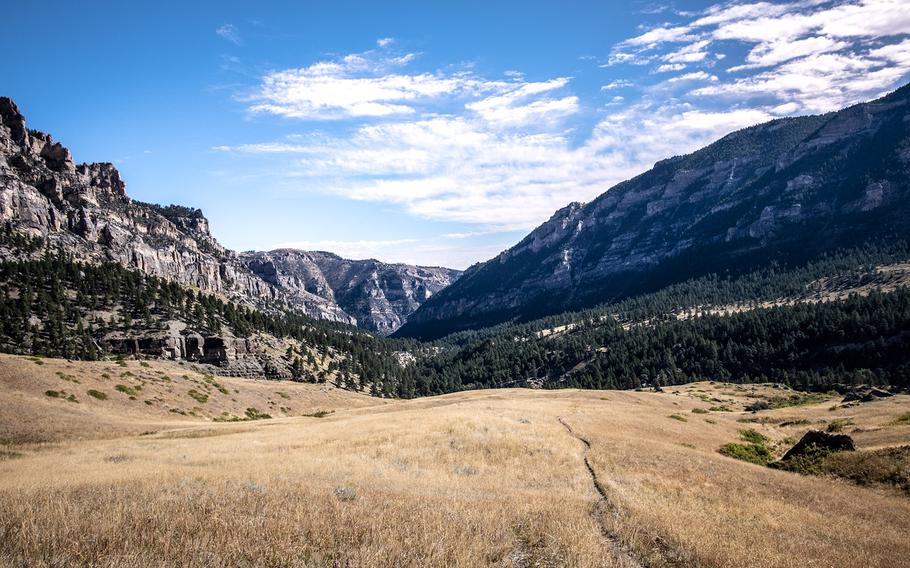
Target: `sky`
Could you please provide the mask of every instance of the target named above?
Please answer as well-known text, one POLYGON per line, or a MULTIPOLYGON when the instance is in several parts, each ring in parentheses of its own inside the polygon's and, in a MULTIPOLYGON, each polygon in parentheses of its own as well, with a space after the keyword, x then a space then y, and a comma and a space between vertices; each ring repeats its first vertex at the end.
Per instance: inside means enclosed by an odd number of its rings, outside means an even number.
POLYGON ((590 200, 664 158, 692 151, 732 131, 779 117, 827 112, 879 96, 910 81, 910 3, 906 0, 798 0, 771 2, 634 1, 284 2, 81 2, 24 0, 6 5, 0 27, 0 44, 7 55, 0 63, 0 93, 15 99, 31 127, 50 133, 70 149, 78 162, 111 161, 119 168, 133 199, 202 208, 217 239, 235 250, 265 250, 282 247, 327 250, 349 257, 462 268, 497 255, 570 202, 590 200))

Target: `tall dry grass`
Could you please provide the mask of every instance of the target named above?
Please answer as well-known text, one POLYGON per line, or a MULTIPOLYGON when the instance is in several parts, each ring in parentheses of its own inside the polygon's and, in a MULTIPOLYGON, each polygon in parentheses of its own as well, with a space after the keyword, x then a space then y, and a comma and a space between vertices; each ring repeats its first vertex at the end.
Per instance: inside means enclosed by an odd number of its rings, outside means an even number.
MULTIPOLYGON (((740 411, 753 398, 774 392, 699 384, 662 393, 555 391, 481 391, 366 407, 357 397, 324 418, 299 417, 226 424, 191 417, 174 424, 160 418, 154 434, 78 441, 78 428, 53 446, 6 445, 22 456, 0 460, 0 565, 22 566, 625 566, 610 542, 613 535, 645 565, 760 566, 902 566, 910 556, 910 499, 888 490, 862 488, 829 479, 805 477, 738 462, 715 452, 721 444, 736 440, 742 427, 755 428, 776 442, 838 417, 850 417, 858 444, 871 447, 910 439, 910 426, 894 425, 894 417, 908 411, 908 396, 854 408, 830 410, 831 403, 769 411, 770 423, 739 423, 754 416, 740 411), (692 413, 713 398, 722 399, 734 412, 692 413), (610 501, 603 504, 584 465, 587 456, 610 501), (561 418, 592 445, 588 448, 559 423, 561 418)), ((111 421, 103 405, 92 405, 98 421, 111 421)))

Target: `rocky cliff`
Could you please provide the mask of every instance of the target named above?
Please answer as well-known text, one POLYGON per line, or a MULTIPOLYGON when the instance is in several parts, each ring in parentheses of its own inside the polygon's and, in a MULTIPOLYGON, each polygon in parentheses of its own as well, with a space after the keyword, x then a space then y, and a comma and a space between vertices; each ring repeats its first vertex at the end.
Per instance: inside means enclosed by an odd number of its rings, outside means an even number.
POLYGON ((824 115, 782 119, 735 132, 699 151, 659 162, 650 171, 613 187, 592 202, 567 206, 517 244, 490 261, 469 268, 457 282, 432 298, 410 317, 399 336, 436 337, 450 332, 580 308, 653 290, 667 284, 708 273, 735 273, 770 262, 799 263, 832 249, 877 239, 910 239, 910 85, 883 98, 824 115))
POLYGON ((461 272, 447 268, 414 266, 405 264, 389 264, 374 260, 349 260, 327 252, 313 252, 285 249, 266 252, 242 253, 242 260, 253 273, 291 296, 311 294, 331 300, 356 319, 360 327, 385 334, 395 331, 422 303, 457 279, 461 272))
MULTIPOLYGON (((24 118, 11 98, 0 97, 0 222, 16 232, 42 238, 51 248, 61 248, 78 260, 116 262, 155 276, 218 294, 256 308, 286 307, 313 317, 353 324, 362 319, 365 328, 385 332, 394 331, 419 304, 453 279, 456 271, 384 264, 373 261, 349 261, 323 253, 299 253, 299 257, 315 259, 314 269, 302 275, 303 266, 290 251, 262 253, 261 260, 226 249, 210 234, 208 222, 200 210, 179 206, 162 206, 130 200, 118 170, 110 163, 76 165, 69 150, 46 134, 28 129, 24 118), (270 274, 268 266, 276 267, 282 275, 270 274)), ((6 257, 21 255, 23 251, 0 245, 0 252, 6 257)))

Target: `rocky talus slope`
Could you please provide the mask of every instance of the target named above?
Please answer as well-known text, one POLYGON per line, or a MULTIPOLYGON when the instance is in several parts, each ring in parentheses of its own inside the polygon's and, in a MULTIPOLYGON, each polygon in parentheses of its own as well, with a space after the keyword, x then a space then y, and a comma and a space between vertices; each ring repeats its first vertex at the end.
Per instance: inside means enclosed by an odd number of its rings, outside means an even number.
POLYGON ((469 268, 457 282, 434 296, 411 316, 398 335, 431 338, 455 331, 585 307, 657 289, 665 285, 709 273, 736 273, 772 262, 799 263, 830 250, 873 240, 908 239, 910 230, 910 85, 880 99, 823 115, 781 119, 735 132, 696 152, 660 161, 649 171, 612 188, 588 204, 574 203, 564 208, 513 247, 489 261, 469 268))

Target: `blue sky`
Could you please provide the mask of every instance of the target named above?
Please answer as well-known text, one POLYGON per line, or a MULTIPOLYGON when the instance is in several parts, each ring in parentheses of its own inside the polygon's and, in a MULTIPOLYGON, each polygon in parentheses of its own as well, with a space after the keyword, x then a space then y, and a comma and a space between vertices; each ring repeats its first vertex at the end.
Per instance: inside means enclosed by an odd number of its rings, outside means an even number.
POLYGON ((210 219, 216 238, 239 251, 287 246, 335 251, 346 256, 459 267, 493 257, 570 201, 588 201, 620 181, 648 169, 658 159, 691 151, 730 131, 777 117, 828 111, 890 91, 910 78, 910 3, 905 0, 796 0, 780 2, 306 2, 15 2, 6 7, 0 27, 2 93, 16 99, 32 128, 48 131, 72 150, 77 161, 114 161, 134 199, 201 207, 210 219))

